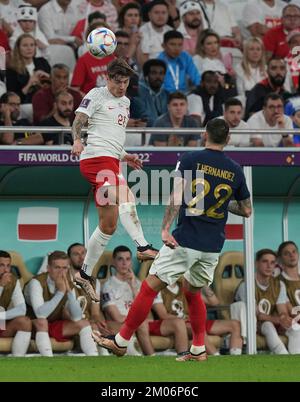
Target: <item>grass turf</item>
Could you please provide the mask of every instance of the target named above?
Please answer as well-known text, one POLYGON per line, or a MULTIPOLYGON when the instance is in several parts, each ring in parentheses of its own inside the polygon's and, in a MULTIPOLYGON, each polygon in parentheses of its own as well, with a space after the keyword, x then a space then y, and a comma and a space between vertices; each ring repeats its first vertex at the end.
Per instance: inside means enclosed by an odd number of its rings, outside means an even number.
POLYGON ((174 357, 125 357, 121 358, 113 357, 71 357, 65 356, 50 358, 35 357, 31 358, 0 358, 0 381, 61 381, 74 382, 83 381, 112 382, 167 381, 177 382, 192 381, 203 382, 212 381, 300 381, 300 356, 283 356, 265 355, 245 356, 230 356, 210 357, 208 362, 176 362, 174 357))

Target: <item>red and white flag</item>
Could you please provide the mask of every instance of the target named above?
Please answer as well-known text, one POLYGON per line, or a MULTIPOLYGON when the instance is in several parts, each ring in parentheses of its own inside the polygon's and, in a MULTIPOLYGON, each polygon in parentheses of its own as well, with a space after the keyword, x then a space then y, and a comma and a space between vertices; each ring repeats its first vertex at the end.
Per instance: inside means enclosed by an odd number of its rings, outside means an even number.
POLYGON ((59 209, 50 207, 29 207, 27 208, 20 208, 18 213, 17 226, 18 240, 23 241, 56 241, 57 239, 59 216, 59 209))
POLYGON ((229 213, 227 223, 225 227, 225 234, 226 240, 242 240, 244 239, 243 228, 243 217, 239 216, 229 213))

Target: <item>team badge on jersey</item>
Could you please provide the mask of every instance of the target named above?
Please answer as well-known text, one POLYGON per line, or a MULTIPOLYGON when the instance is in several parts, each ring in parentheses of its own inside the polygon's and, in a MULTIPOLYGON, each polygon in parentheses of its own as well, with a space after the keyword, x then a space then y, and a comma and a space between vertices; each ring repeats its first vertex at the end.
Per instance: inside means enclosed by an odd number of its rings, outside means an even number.
POLYGON ((87 98, 83 98, 85 99, 82 99, 80 106, 80 107, 87 108, 91 101, 91 100, 87 98))

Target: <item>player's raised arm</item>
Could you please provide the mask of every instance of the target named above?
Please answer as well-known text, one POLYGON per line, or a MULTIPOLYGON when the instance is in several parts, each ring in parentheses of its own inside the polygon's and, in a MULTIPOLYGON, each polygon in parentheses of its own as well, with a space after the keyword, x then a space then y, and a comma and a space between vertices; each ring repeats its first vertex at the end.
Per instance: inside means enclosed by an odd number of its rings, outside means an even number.
POLYGON ((77 112, 72 126, 72 132, 73 140, 74 144, 73 144, 71 152, 76 155, 79 156, 83 150, 85 148, 84 147, 81 141, 81 131, 84 126, 89 118, 88 115, 81 112, 77 112))
POLYGON ((162 240, 166 246, 171 247, 169 248, 174 248, 178 246, 178 244, 174 237, 169 233, 171 227, 174 220, 177 216, 181 205, 182 205, 183 192, 186 184, 186 180, 180 177, 175 177, 173 190, 169 198, 169 202, 166 208, 163 220, 162 229, 162 240))
POLYGON ((248 218, 251 216, 252 212, 252 204, 250 198, 247 198, 247 199, 239 201, 235 200, 230 201, 228 207, 228 211, 236 215, 242 216, 248 218))

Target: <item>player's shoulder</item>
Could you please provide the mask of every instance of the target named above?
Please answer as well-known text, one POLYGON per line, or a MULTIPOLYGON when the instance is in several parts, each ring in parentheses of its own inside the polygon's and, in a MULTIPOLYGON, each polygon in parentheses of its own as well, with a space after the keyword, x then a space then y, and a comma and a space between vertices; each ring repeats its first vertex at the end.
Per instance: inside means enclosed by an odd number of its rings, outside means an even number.
POLYGON ((85 98, 94 99, 92 100, 97 100, 102 98, 105 97, 105 96, 107 92, 105 91, 105 87, 96 87, 92 89, 85 95, 85 98))

